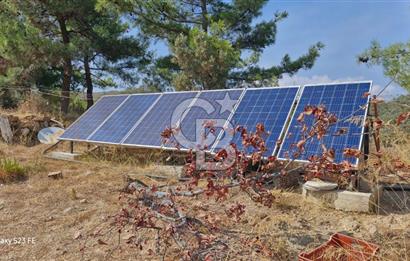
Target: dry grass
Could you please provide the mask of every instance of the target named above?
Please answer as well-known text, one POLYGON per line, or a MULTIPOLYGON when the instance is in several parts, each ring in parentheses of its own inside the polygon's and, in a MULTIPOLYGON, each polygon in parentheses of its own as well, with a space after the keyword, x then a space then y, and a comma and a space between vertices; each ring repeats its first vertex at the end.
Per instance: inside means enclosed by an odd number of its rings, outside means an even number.
MULTIPOLYGON (((367 165, 361 167, 365 168, 367 173, 370 173, 367 177, 368 181, 375 184, 382 183, 405 183, 410 184, 410 172, 409 168, 397 169, 395 163, 399 161, 410 167, 410 131, 404 131, 393 122, 386 122, 384 128, 389 134, 388 136, 384 135, 382 141, 381 147, 382 157, 382 164, 381 166, 375 163, 379 160, 374 154, 370 154, 369 160, 367 165)), ((373 141, 371 137, 370 146, 370 151, 372 152, 376 151, 373 141)))
POLYGON ((26 114, 31 115, 29 114, 42 115, 50 115, 51 111, 47 109, 51 106, 49 106, 49 102, 37 94, 31 94, 31 95, 27 97, 24 101, 19 104, 17 111, 21 114, 26 114))
POLYGON ((384 128, 388 130, 389 136, 384 137, 383 142, 384 146, 382 146, 382 149, 385 153, 385 160, 400 159, 405 163, 410 165, 410 131, 404 131, 398 126, 393 122, 386 122, 384 128))
MULTIPOLYGON (((35 237, 35 244, 17 245, 0 245, 0 260, 159 260, 154 256, 149 255, 147 251, 129 248, 123 244, 121 250, 110 252, 118 243, 118 235, 113 231, 103 238, 110 245, 100 245, 95 238, 90 237, 90 233, 102 228, 108 229, 111 220, 110 216, 117 212, 120 207, 118 199, 120 189, 124 187, 123 174, 141 175, 146 174, 177 176, 178 170, 171 167, 160 167, 156 164, 145 164, 143 168, 135 165, 89 158, 87 162, 77 163, 51 160, 42 157, 40 152, 46 148, 42 145, 29 148, 18 146, 10 146, 0 145, 0 149, 6 158, 11 156, 29 168, 29 178, 26 182, 0 186, 0 238, 35 237), (64 178, 59 180, 48 179, 47 172, 62 170, 64 178), (79 250, 85 243, 86 247, 84 254, 79 250)), ((192 200, 190 212, 195 215, 199 207, 207 207, 210 213, 214 213, 221 217, 220 223, 233 230, 265 240, 273 254, 273 260, 294 260, 299 252, 311 249, 327 241, 334 232, 346 231, 356 237, 381 245, 380 260, 410 260, 410 214, 393 214, 380 216, 367 214, 347 213, 304 201, 299 193, 273 191, 278 200, 271 209, 256 205, 236 189, 224 204, 228 205, 234 202, 242 202, 247 206, 246 213, 239 223, 226 218, 220 206, 212 201, 201 198, 192 200)), ((257 251, 244 251, 242 256, 228 256, 227 260, 265 260, 257 251)), ((239 248, 243 246, 233 236, 231 244, 232 248, 239 248)), ((173 260, 178 257, 171 251, 165 260, 173 260)), ((145 238, 154 236, 146 233, 145 238)), ((127 234, 122 234, 123 242, 127 234)), ((156 182, 149 179, 145 182, 156 182)))

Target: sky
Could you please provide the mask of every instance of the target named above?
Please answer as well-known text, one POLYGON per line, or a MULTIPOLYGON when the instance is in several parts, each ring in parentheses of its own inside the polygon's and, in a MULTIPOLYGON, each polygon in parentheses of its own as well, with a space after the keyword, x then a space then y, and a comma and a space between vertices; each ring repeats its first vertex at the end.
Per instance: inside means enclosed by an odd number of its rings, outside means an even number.
MULTIPOLYGON (((285 77, 280 81, 280 85, 285 85, 357 80, 373 80, 373 92, 376 92, 385 86, 390 80, 383 75, 382 67, 371 67, 357 63, 357 56, 370 46, 371 41, 376 40, 383 46, 387 46, 393 43, 410 41, 410 1, 389 0, 385 1, 369 0, 356 0, 352 1, 346 0, 272 0, 264 7, 262 19, 270 19, 276 11, 287 11, 290 15, 278 25, 278 33, 275 45, 266 48, 261 58, 260 65, 268 67, 279 63, 284 54, 288 53, 295 58, 307 52, 309 47, 318 41, 324 43, 325 47, 313 68, 306 71, 300 71, 293 78, 285 77)), ((386 100, 399 95, 406 94, 405 90, 395 84, 387 88, 383 95, 386 100)))
MULTIPOLYGON (((276 11, 287 11, 289 16, 278 24, 278 31, 275 44, 266 48, 261 57, 260 66, 267 67, 279 64, 283 56, 288 53, 294 60, 307 52, 309 47, 320 41, 325 45, 312 70, 301 70, 291 78, 285 75, 279 82, 280 86, 296 85, 366 80, 373 80, 373 93, 377 93, 391 80, 383 75, 383 69, 379 66, 368 67, 367 65, 357 63, 357 56, 366 50, 374 39, 384 47, 394 43, 410 41, 410 0, 270 0, 262 11, 262 15, 257 21, 272 19, 276 11)), ((406 90, 392 83, 384 92, 382 97, 389 100, 400 95, 407 94, 406 90)), ((163 44, 157 43, 153 48, 159 56, 167 54, 169 49, 163 44)))

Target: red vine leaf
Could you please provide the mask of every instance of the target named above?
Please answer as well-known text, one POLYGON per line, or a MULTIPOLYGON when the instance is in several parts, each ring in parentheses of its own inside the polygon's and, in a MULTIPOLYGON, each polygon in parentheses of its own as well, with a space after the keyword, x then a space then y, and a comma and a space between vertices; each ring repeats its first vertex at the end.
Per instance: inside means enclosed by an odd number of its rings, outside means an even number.
POLYGON ((402 113, 397 117, 396 122, 398 126, 405 122, 406 121, 410 118, 410 112, 405 112, 403 113, 402 113))
POLYGON ((361 154, 361 151, 357 149, 347 148, 345 148, 343 152, 343 155, 347 157, 354 157, 359 158, 361 154))
POLYGON ((364 92, 362 96, 362 98, 366 98, 372 94, 369 92, 364 92))

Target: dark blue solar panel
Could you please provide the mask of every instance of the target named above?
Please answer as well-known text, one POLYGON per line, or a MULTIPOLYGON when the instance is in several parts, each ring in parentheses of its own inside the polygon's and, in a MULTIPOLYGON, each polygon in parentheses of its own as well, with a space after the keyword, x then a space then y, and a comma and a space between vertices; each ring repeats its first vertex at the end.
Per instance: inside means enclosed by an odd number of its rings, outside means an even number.
POLYGON ((199 96, 182 121, 180 128, 183 136, 183 141, 181 145, 186 148, 206 148, 210 149, 216 140, 218 135, 235 106, 243 90, 226 90, 222 91, 209 91, 201 92, 199 96), (214 133, 209 133, 209 129, 204 128, 203 124, 211 121, 215 131, 214 133))
MULTIPOLYGON (((267 150, 264 156, 269 156, 274 152, 277 140, 279 139, 284 125, 289 114, 299 88, 300 87, 289 87, 287 88, 274 88, 252 89, 247 90, 233 116, 231 122, 233 126, 244 126, 248 132, 255 132, 257 123, 262 123, 265 127, 267 134, 264 136, 267 150)), ((243 150, 242 140, 238 132, 233 138, 233 142, 238 145, 238 149, 243 150)), ((221 148, 227 145, 229 141, 219 142, 217 147, 221 148)), ((251 148, 247 148, 247 153, 252 153, 251 148)), ((227 130, 224 132, 231 131, 232 133, 232 130, 227 130)))
POLYGON ((165 130, 168 127, 177 127, 177 121, 172 123, 172 114, 177 115, 179 111, 181 115, 188 109, 189 105, 193 100, 197 94, 197 92, 176 92, 174 93, 166 93, 162 95, 156 104, 143 119, 129 136, 125 140, 123 144, 131 145, 162 146, 161 132, 165 130))
POLYGON ((84 140, 88 138, 107 118, 129 95, 121 95, 119 96, 105 96, 98 100, 95 105, 88 110, 75 122, 70 126, 60 138, 60 139, 79 140, 84 140))
POLYGON ((120 143, 121 141, 137 122, 146 112, 159 96, 159 94, 142 94, 138 95, 133 95, 128 98, 115 113, 113 113, 110 117, 89 139, 90 141, 94 141, 114 143, 120 143))
MULTIPOLYGON (((349 148, 360 149, 364 118, 366 112, 363 105, 368 104, 368 98, 363 96, 363 94, 370 91, 371 82, 363 82, 361 83, 336 84, 328 85, 305 86, 304 90, 290 125, 286 139, 285 139, 279 154, 280 158, 292 157, 297 150, 293 145, 303 138, 301 138, 301 126, 296 119, 307 105, 325 105, 328 111, 336 115, 341 121, 331 127, 327 135, 323 139, 323 143, 328 149, 333 148, 336 153, 335 161, 340 162, 343 160, 348 160, 355 165, 358 161, 353 158, 345 158, 343 155, 343 148, 349 148), (346 128, 348 134, 342 135, 334 135, 342 128, 346 128), (359 120, 360 124, 354 123, 354 119, 359 120)), ((310 155, 322 155, 322 149, 317 139, 309 139, 305 146, 305 152, 298 159, 303 160, 307 160, 310 155)), ((313 117, 305 117, 305 122, 309 128, 313 123, 313 117)))

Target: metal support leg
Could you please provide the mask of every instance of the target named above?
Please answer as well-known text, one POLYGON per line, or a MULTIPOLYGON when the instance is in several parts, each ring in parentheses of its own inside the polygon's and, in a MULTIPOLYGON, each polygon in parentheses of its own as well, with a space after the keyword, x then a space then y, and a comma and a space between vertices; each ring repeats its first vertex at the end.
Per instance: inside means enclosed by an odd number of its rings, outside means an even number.
POLYGON ((369 127, 367 126, 365 126, 364 133, 363 142, 363 146, 364 160, 367 161, 369 156, 369 127))
POLYGON ((74 152, 74 143, 72 140, 70 143, 70 153, 73 154, 74 152))

